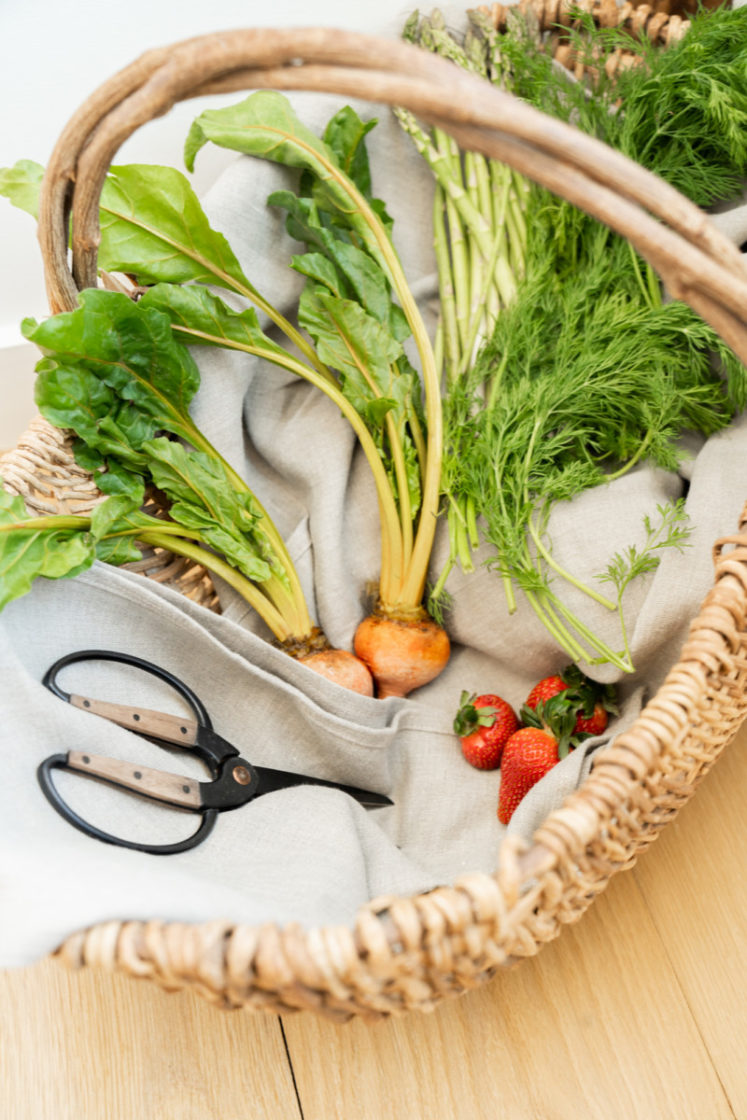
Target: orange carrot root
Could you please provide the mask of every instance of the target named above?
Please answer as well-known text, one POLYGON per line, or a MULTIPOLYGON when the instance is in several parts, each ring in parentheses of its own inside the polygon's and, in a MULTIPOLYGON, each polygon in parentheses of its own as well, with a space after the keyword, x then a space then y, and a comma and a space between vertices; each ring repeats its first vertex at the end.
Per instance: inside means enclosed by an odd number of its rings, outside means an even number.
POLYGON ((367 667, 359 658, 346 651, 338 649, 327 649, 297 658, 299 661, 323 676, 346 688, 367 696, 374 696, 374 684, 372 676, 367 667))
POLYGON ((433 680, 443 670, 449 659, 450 645, 446 632, 423 611, 421 617, 405 618, 375 612, 361 622, 356 632, 354 646, 356 654, 369 668, 376 683, 378 698, 401 697, 433 680))

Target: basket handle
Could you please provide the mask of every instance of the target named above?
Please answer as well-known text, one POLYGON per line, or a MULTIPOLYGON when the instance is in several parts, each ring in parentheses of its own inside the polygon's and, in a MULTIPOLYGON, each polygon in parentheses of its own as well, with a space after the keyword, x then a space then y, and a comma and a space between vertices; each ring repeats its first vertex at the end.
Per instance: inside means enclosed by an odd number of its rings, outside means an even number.
POLYGON ((74 309, 79 290, 96 285, 99 199, 107 171, 119 147, 138 127, 165 113, 178 101, 211 93, 263 88, 323 91, 406 107, 427 122, 445 129, 463 146, 499 159, 602 221, 627 239, 659 274, 672 296, 686 302, 712 326, 747 364, 747 273, 741 255, 696 206, 668 184, 607 145, 467 73, 446 60, 403 42, 346 31, 315 29, 243 29, 197 37, 147 53, 105 83, 81 107, 62 132, 46 170, 40 198, 39 234, 51 311, 74 309), (68 217, 72 218, 72 271, 67 262, 68 217))

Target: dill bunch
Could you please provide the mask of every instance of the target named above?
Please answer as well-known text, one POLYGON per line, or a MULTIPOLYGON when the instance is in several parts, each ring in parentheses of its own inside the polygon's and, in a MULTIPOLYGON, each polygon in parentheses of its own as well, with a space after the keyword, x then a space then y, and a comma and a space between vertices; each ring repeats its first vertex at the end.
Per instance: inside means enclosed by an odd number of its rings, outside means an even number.
POLYGON ((644 38, 640 40, 617 28, 597 28, 591 16, 579 13, 576 27, 569 32, 574 53, 593 68, 595 78, 592 83, 576 81, 560 69, 525 18, 513 17, 508 33, 498 37, 504 79, 513 93, 559 119, 572 122, 583 131, 598 137, 669 182, 699 206, 706 207, 740 194, 747 169, 747 7, 732 10, 724 8, 696 13, 684 38, 663 50, 644 38), (637 56, 637 64, 609 75, 604 65, 618 48, 637 56))
MULTIPOLYGON (((560 575, 601 602, 606 599, 555 564, 546 531, 552 505, 620 476, 644 458, 669 471, 680 467, 679 438, 688 429, 709 435, 728 425, 733 414, 728 384, 738 388, 744 399, 745 372, 727 348, 713 339, 711 330, 682 303, 650 306, 637 299, 635 289, 598 290, 605 263, 601 262, 574 283, 563 283, 545 269, 519 289, 514 305, 501 315, 494 334, 468 376, 449 395, 446 424, 451 435, 446 469, 450 496, 460 504, 476 500, 481 517, 481 534, 494 550, 490 563, 505 580, 510 608, 514 608, 513 584, 522 590, 566 652, 580 653, 567 627, 551 616, 565 613, 549 574, 560 575), (712 376, 707 347, 719 346, 724 364, 733 367, 730 379, 712 376)), ((585 635, 593 650, 589 660, 599 657, 627 666, 630 658, 585 635)), ((578 630, 577 619, 565 620, 578 630)))
MULTIPOLYGON (((724 427, 747 402, 747 372, 719 336, 686 305, 663 298, 657 277, 626 241, 588 215, 533 183, 515 192, 522 205, 521 240, 514 238, 501 263, 512 267, 513 296, 495 315, 490 335, 470 363, 458 358, 461 375, 447 379, 445 418, 447 448, 442 478, 451 536, 451 556, 432 594, 437 599, 455 562, 470 570, 472 549, 482 538, 493 547, 489 563, 503 578, 509 610, 515 609, 515 588, 520 589, 563 650, 575 660, 610 661, 626 672, 632 669, 620 599, 631 578, 655 566, 663 547, 682 548, 686 535, 681 507, 660 510, 660 524, 647 523, 643 556, 626 549, 616 557, 616 603, 560 568, 554 559, 546 527, 554 504, 615 478, 646 459, 669 471, 680 467, 679 441, 688 430, 709 435, 724 427), (557 590, 559 576, 620 613, 622 650, 611 650, 568 610, 557 590)), ((474 70, 559 119, 568 121, 646 166, 702 207, 738 194, 747 171, 747 9, 698 13, 683 41, 663 51, 634 41, 616 29, 597 29, 590 18, 581 18, 573 46, 595 63, 594 90, 560 70, 530 24, 514 17, 506 35, 498 35, 479 12, 470 13, 472 23, 463 53, 474 70), (604 60, 621 46, 639 51, 639 64, 610 78, 604 60)), ((441 279, 450 299, 472 267, 463 260, 441 279)), ((410 37, 436 48, 422 30, 410 25, 410 37)), ((460 53, 440 50, 459 65, 460 53)), ((491 166, 488 178, 501 181, 491 166)), ((508 245, 513 230, 503 230, 508 245)))

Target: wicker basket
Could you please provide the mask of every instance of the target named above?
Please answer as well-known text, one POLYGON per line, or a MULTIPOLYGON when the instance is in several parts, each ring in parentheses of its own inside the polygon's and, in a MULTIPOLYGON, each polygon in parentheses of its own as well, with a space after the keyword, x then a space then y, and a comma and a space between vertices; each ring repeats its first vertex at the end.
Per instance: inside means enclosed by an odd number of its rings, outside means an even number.
MULTIPOLYGON (((68 937, 57 955, 73 967, 97 965, 156 982, 168 990, 192 988, 223 1007, 310 1009, 338 1019, 431 1008, 444 997, 480 985, 499 969, 531 955, 582 914, 615 873, 628 868, 688 799, 747 714, 747 533, 742 525, 714 547, 715 581, 665 682, 635 724, 599 755, 581 788, 543 822, 529 847, 515 840, 503 842, 495 874, 469 874, 453 884, 414 897, 376 899, 359 910, 352 928, 249 927, 220 921, 191 925, 139 919, 102 923, 68 937)), ((344 32, 315 30, 241 30, 201 37, 149 52, 103 85, 67 124, 50 161, 43 187, 40 239, 52 312, 76 307, 79 288, 96 285, 97 211, 104 176, 118 148, 135 129, 183 99, 202 94, 252 88, 323 90, 406 107, 452 133, 459 143, 502 160, 593 214, 630 240, 657 270, 671 292, 701 314, 747 363, 747 275, 740 255, 686 199, 627 159, 441 60, 406 44, 344 32), (67 262, 68 217, 73 216, 72 273, 67 262)), ((87 509, 98 497, 92 482, 75 464, 62 434, 39 420, 0 464, 8 488, 22 494, 32 509, 87 509)), ((176 581, 184 592, 213 607, 211 588, 203 573, 155 556, 143 565, 159 578, 176 581)))

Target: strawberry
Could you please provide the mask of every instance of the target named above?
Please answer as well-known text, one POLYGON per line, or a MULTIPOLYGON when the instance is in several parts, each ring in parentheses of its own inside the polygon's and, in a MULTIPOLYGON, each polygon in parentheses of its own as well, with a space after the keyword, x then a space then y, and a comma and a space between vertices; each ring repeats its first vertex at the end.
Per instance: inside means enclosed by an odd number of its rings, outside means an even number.
POLYGON ((520 802, 533 785, 559 762, 557 740, 550 732, 534 727, 522 727, 510 737, 503 751, 499 796, 498 817, 500 822, 506 826, 520 802))
POLYGON ((577 715, 574 731, 577 733, 582 733, 592 736, 599 735, 603 733, 607 727, 609 718, 608 711, 603 704, 599 703, 594 705, 591 715, 587 718, 582 710, 577 715))
POLYGON ((577 737, 574 730, 575 711, 567 706, 563 697, 558 693, 547 700, 538 702, 536 710, 525 705, 520 711, 524 725, 510 737, 504 748, 501 766, 501 780, 499 792, 498 819, 503 824, 507 824, 517 807, 528 791, 586 736, 577 737))
POLYGON ((508 703, 498 695, 492 694, 475 695, 464 691, 461 695, 459 708, 453 723, 455 732, 459 736, 464 757, 475 768, 491 771, 499 766, 505 743, 519 726, 517 715, 508 703))
POLYGON ((559 693, 568 689, 568 685, 561 675, 553 675, 544 678, 537 683, 531 690, 525 701, 525 705, 535 710, 537 705, 548 700, 559 693))
POLYGON ((614 686, 600 684, 585 676, 577 666, 572 664, 565 668, 562 673, 543 678, 531 690, 525 702, 526 707, 536 710, 538 705, 546 702, 556 696, 563 694, 564 703, 569 707, 573 706, 576 713, 575 734, 599 735, 607 728, 609 714, 617 714, 614 686))

